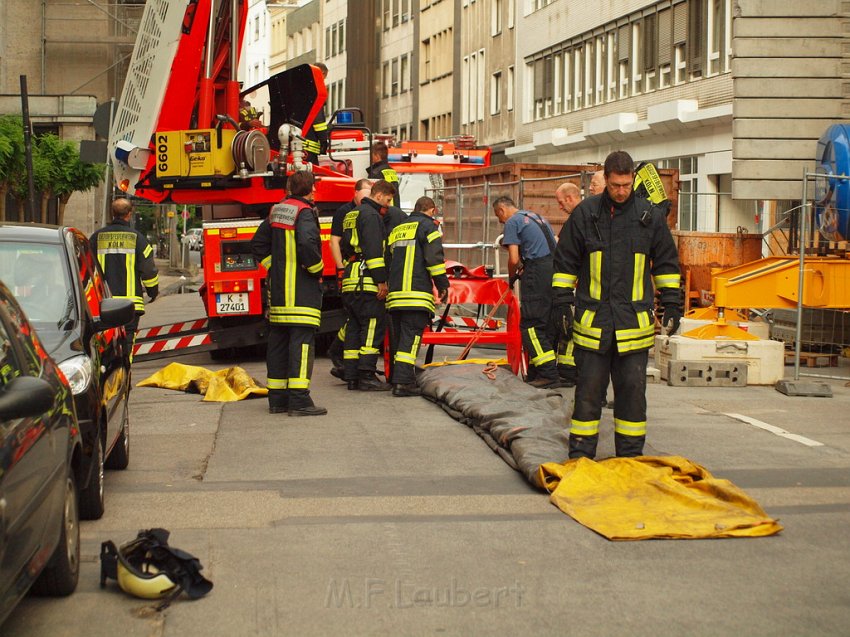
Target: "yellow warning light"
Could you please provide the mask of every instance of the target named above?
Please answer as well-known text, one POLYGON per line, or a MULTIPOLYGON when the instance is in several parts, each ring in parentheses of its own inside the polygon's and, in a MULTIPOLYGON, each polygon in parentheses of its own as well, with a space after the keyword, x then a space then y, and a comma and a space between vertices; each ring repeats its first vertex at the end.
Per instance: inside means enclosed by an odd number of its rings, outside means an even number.
POLYGON ((123 191, 123 192, 127 192, 129 190, 129 186, 130 184, 129 179, 123 179, 119 184, 119 189, 123 191))

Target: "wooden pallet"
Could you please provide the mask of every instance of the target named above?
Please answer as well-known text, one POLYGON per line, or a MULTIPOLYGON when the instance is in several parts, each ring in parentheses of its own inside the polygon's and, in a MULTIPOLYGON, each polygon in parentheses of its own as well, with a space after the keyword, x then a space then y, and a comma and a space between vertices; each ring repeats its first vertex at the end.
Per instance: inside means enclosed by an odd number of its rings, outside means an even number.
MULTIPOLYGON (((811 368, 816 367, 838 367, 838 354, 807 352, 800 352, 800 365, 811 368)), ((794 365, 795 353, 792 351, 785 351, 785 365, 794 365)))

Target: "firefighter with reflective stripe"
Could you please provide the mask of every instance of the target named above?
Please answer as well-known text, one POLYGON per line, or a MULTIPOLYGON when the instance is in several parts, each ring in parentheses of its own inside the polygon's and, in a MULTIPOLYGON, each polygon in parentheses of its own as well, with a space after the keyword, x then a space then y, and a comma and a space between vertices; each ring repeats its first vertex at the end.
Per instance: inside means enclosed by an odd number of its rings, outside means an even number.
POLYGON ((348 317, 343 354, 344 362, 344 376, 350 390, 373 391, 386 391, 390 389, 389 385, 376 379, 377 363, 385 333, 385 300, 388 292, 385 253, 386 228, 383 219, 394 194, 392 185, 384 181, 378 181, 372 185, 371 197, 365 197, 359 206, 346 214, 343 223, 343 235, 340 247, 343 259, 346 263, 342 285, 342 298, 348 317))
POLYGON ((589 197, 577 206, 567 224, 556 254, 553 280, 555 312, 564 332, 572 331, 579 374, 576 387, 574 409, 570 423, 569 458, 595 458, 601 414, 600 396, 610 376, 614 391, 615 450, 618 456, 637 456, 643 453, 646 431, 646 371, 649 349, 654 343, 654 287, 660 292, 665 324, 676 324, 681 316, 678 254, 663 212, 633 193, 634 164, 627 152, 615 151, 606 158, 604 169, 606 188, 601 195, 589 197), (574 321, 569 303, 573 290, 575 302, 574 321))
MULTIPOLYGON (((556 361, 560 380, 562 385, 568 387, 574 386, 576 381, 576 370, 574 354, 574 344, 572 338, 561 338, 556 339, 556 361)), ((571 182, 566 182, 559 185, 554 194, 560 210, 565 214, 567 221, 574 210, 581 200, 581 192, 577 185, 571 182)), ((558 238, 559 243, 564 236, 565 221, 558 238)))
POLYGON ((268 271, 267 280, 269 334, 267 349, 267 372, 270 414, 288 412, 290 416, 310 416, 327 414, 327 409, 315 405, 310 395, 310 384, 314 359, 315 334, 320 324, 322 300, 322 292, 319 281, 323 268, 319 221, 312 202, 315 194, 314 176, 310 171, 293 173, 288 179, 289 196, 273 206, 268 216, 259 226, 251 242, 252 252, 268 271))
MULTIPOLYGON (((315 118, 310 128, 304 136, 303 148, 307 155, 307 161, 318 166, 318 155, 327 153, 328 145, 328 126, 326 118, 324 103, 315 118)), ((322 63, 316 63, 315 65, 322 73, 323 79, 327 77, 328 71, 327 66, 322 63)))
POLYGON ((390 346, 391 350, 393 395, 397 397, 415 396, 421 393, 415 382, 415 364, 423 331, 434 312, 435 304, 433 291, 435 286, 442 303, 447 300, 449 285, 440 233, 433 219, 437 207, 430 197, 420 197, 416 202, 412 213, 405 221, 397 225, 389 234, 388 245, 390 256, 389 289, 386 306, 390 316, 390 346))
POLYGON ((151 302, 155 300, 159 292, 158 271, 154 261, 153 250, 144 235, 130 225, 130 219, 133 212, 133 205, 127 198, 119 198, 112 202, 112 223, 95 231, 90 237, 90 241, 113 297, 127 298, 133 301, 136 312, 134 320, 125 327, 128 347, 127 351, 132 353, 132 347, 140 318, 146 311, 142 292, 146 292, 151 302))
POLYGON ((524 348, 528 355, 530 366, 528 384, 538 388, 550 388, 559 386, 555 352, 553 346, 556 334, 550 321, 551 311, 551 286, 555 245, 554 233, 550 225, 537 214, 526 210, 519 210, 510 197, 503 196, 496 199, 493 204, 494 213, 504 227, 502 244, 508 249, 508 271, 511 282, 521 277, 520 327, 524 348))
POLYGON ((394 196, 391 203, 395 205, 399 205, 398 189, 399 185, 399 178, 397 172, 388 163, 388 145, 382 141, 378 141, 373 144, 371 150, 371 164, 367 169, 367 177, 374 179, 383 180, 390 183, 394 189, 394 196))

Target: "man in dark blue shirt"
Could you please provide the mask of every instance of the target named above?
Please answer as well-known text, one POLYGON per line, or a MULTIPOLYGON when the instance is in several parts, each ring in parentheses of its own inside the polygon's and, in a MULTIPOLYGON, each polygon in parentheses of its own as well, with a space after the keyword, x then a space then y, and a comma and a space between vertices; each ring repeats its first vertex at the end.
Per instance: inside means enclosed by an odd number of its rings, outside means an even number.
POLYGON ((529 357, 529 384, 539 388, 552 388, 560 386, 556 364, 556 357, 553 347, 554 334, 549 321, 551 310, 551 287, 555 246, 554 232, 548 222, 537 214, 526 210, 519 210, 511 198, 502 196, 496 199, 493 205, 495 215, 504 226, 502 245, 508 249, 508 271, 511 282, 521 277, 521 313, 520 326, 524 347, 529 357))

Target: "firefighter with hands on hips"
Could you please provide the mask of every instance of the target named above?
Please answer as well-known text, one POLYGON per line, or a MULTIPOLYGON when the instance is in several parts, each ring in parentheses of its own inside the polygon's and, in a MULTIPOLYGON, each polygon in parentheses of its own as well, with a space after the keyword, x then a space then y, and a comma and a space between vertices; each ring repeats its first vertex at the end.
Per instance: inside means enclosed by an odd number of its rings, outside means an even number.
POLYGON ((646 436, 646 372, 649 348, 654 344, 654 288, 659 290, 664 311, 662 324, 674 331, 682 315, 680 304, 680 274, 677 251, 662 209, 633 194, 634 162, 627 152, 615 151, 607 156, 604 166, 606 187, 602 194, 586 199, 575 208, 557 248, 553 281, 554 309, 562 334, 572 333, 578 370, 574 407, 570 423, 569 458, 595 458, 601 414, 600 396, 610 376, 614 391, 614 439, 616 456, 631 457, 642 455, 646 436), (575 304, 574 322, 572 310, 573 300, 575 304))
POLYGON ((319 416, 327 413, 327 409, 315 405, 310 395, 310 386, 314 357, 315 335, 320 324, 322 300, 320 281, 323 267, 319 222, 313 203, 315 192, 315 178, 311 172, 299 171, 289 176, 287 184, 289 195, 271 208, 269 215, 259 226, 251 242, 252 252, 268 271, 267 280, 269 333, 266 358, 269 406, 270 413, 288 412, 289 416, 319 416))
POLYGON ((388 249, 390 253, 389 288, 386 305, 390 318, 390 342, 392 366, 391 381, 393 385, 392 395, 396 397, 417 396, 421 394, 415 380, 415 364, 423 331, 434 312, 435 304, 433 291, 436 286, 440 302, 447 301, 449 286, 441 237, 433 218, 437 207, 430 197, 420 197, 416 202, 412 213, 404 222, 395 226, 389 234, 388 249))
POLYGON ((536 213, 524 210, 519 210, 511 198, 503 196, 496 199, 493 205, 495 216, 504 226, 502 245, 508 249, 508 271, 511 284, 521 277, 520 304, 520 328, 524 347, 529 357, 530 366, 528 384, 538 388, 554 388, 560 386, 553 347, 554 331, 550 322, 552 293, 553 259, 556 247, 554 233, 550 225, 536 213))
POLYGON ((113 296, 119 298, 127 298, 134 302, 135 310, 135 318, 125 326, 128 357, 132 360, 132 349, 140 317, 145 313, 145 305, 142 293, 146 292, 151 303, 155 300, 159 293, 158 271, 154 261, 153 250, 144 235, 130 225, 134 205, 127 198, 120 198, 113 201, 111 207, 113 222, 95 231, 90 238, 90 243, 97 258, 113 296))
POLYGON ((347 382, 349 390, 372 391, 389 391, 391 386, 377 378, 377 363, 386 328, 385 319, 385 301, 388 291, 385 255, 386 226, 383 218, 388 212, 388 207, 395 194, 392 184, 382 180, 373 184, 370 197, 365 197, 358 207, 347 213, 343 221, 343 235, 340 246, 343 259, 346 263, 342 286, 342 298, 348 317, 344 347, 344 378, 347 382))
MULTIPOLYGON (((343 234, 343 221, 347 213, 356 208, 362 203, 363 198, 370 195, 372 184, 369 179, 359 179, 355 185, 354 196, 352 200, 341 205, 333 214, 329 243, 331 252, 335 263, 338 281, 341 287, 345 266, 340 247, 343 234)), ((332 363, 331 374, 340 379, 344 378, 344 367, 343 356, 345 335, 347 320, 337 333, 336 337, 328 349, 328 354, 332 363)))
MULTIPOLYGON (((558 373, 562 385, 566 387, 574 387, 576 380, 576 369, 574 355, 574 344, 571 338, 558 337, 556 341, 556 357, 558 373)), ((559 243, 563 239, 567 222, 576 206, 581 202, 581 192, 577 185, 571 182, 565 182, 556 189, 555 196, 560 210, 566 215, 566 219, 560 231, 558 239, 559 243)))

